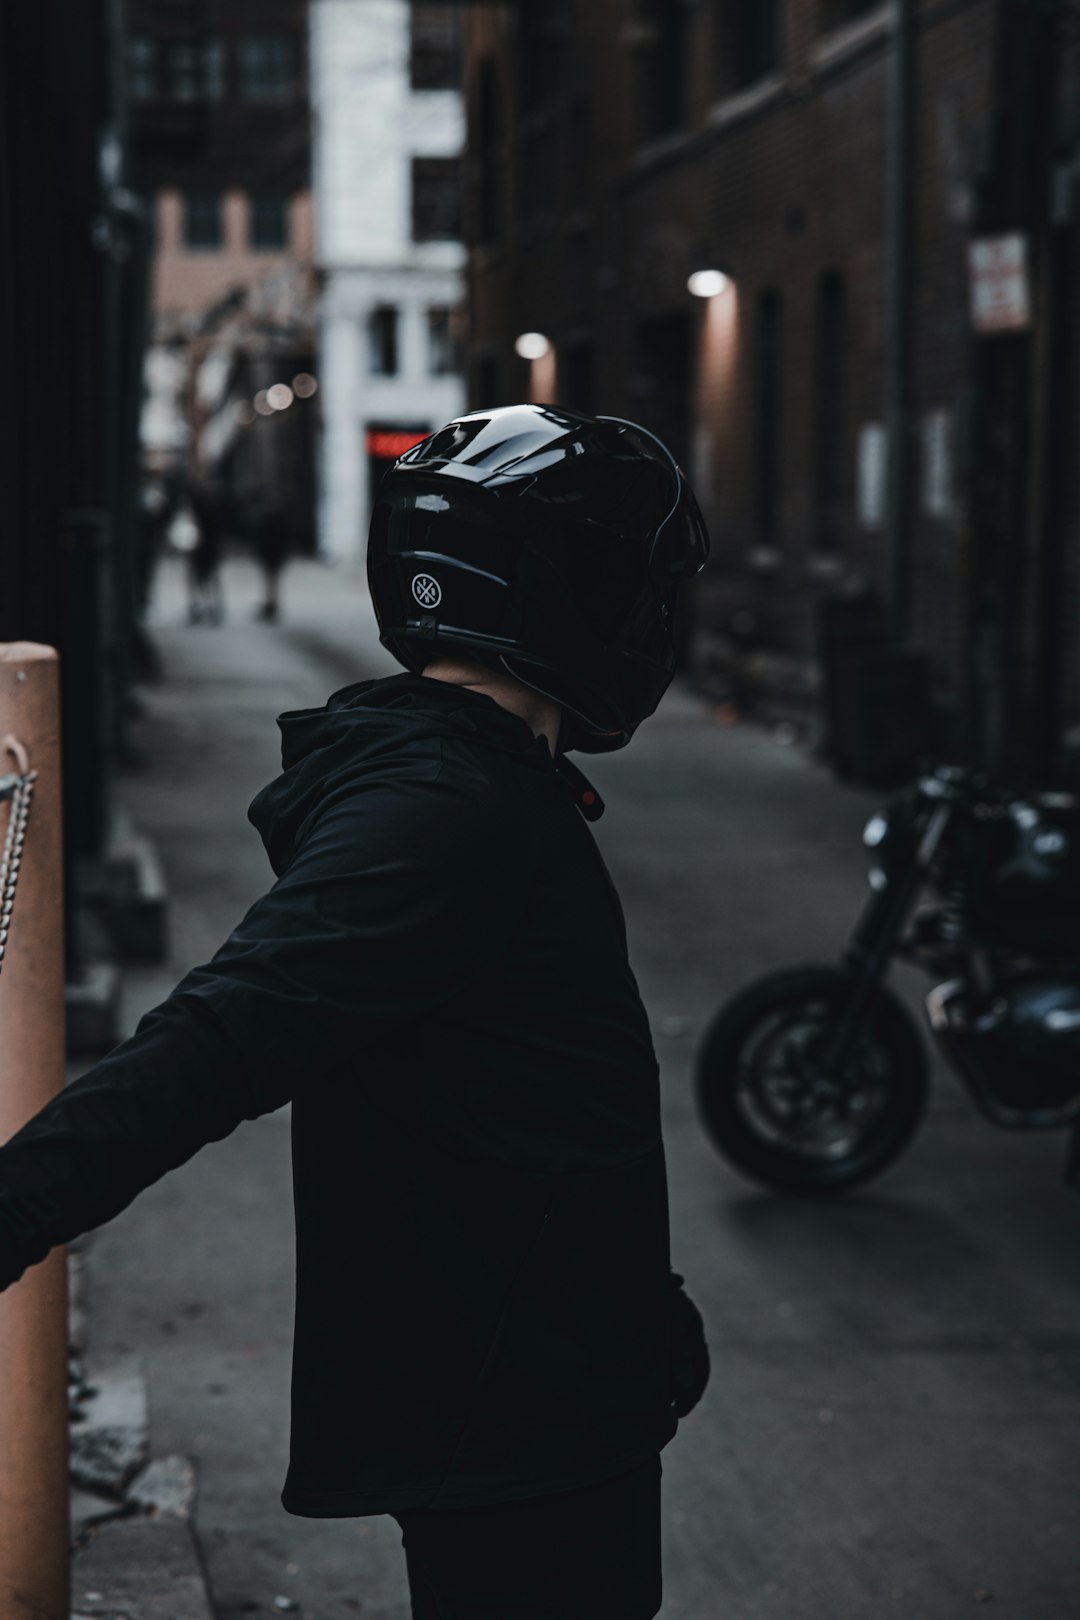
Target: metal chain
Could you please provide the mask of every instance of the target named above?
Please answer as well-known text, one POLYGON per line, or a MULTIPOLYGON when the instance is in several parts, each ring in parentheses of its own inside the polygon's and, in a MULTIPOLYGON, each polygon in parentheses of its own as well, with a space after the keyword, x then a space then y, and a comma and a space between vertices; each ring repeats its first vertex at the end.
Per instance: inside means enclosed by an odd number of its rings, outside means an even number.
POLYGON ((23 774, 0 776, 0 800, 10 799, 7 826, 0 855, 0 970, 3 965, 21 863, 26 830, 37 771, 28 771, 23 774))

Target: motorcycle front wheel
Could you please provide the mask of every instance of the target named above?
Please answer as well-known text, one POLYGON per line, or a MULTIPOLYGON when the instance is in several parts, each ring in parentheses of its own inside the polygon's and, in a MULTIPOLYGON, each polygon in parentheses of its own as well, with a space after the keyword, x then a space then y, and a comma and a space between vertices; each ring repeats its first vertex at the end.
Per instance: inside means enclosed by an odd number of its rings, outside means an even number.
POLYGON ((921 1122, 928 1096, 927 1066, 922 1044, 905 1008, 887 989, 874 987, 862 1024, 838 1074, 826 1074, 821 1060, 837 1020, 853 991, 852 976, 838 966, 784 970, 755 982, 720 1009, 708 1030, 697 1058, 695 1090, 699 1113, 711 1142, 732 1165, 758 1182, 787 1192, 815 1196, 839 1194, 880 1174, 903 1153, 921 1122))

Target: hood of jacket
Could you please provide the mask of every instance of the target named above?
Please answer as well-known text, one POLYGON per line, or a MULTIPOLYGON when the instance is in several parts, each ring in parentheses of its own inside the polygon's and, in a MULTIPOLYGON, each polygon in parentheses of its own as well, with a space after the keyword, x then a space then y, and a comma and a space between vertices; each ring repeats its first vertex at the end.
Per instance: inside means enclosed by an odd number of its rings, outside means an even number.
POLYGON ((336 691, 323 707, 284 712, 277 718, 282 740, 282 773, 258 793, 248 809, 248 819, 260 834, 275 873, 280 875, 291 858, 299 829, 320 799, 349 779, 373 768, 388 754, 415 740, 441 735, 518 754, 525 763, 550 772, 555 767, 545 740, 535 735, 527 723, 484 694, 412 673, 355 683, 336 691))

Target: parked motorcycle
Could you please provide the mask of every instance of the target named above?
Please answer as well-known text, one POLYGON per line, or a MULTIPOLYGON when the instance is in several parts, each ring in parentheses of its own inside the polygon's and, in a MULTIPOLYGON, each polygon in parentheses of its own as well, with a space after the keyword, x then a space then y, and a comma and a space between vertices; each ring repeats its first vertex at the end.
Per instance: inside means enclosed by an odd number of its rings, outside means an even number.
POLYGON ((872 894, 839 964, 795 968, 767 975, 735 996, 715 1016, 697 1057, 696 1094, 701 1118, 714 1145, 730 1162, 756 1180, 785 1191, 812 1195, 837 1194, 880 1174, 903 1153, 921 1123, 928 1096, 927 1056, 914 1019, 884 982, 894 957, 925 967, 936 982, 926 1001, 931 1033, 980 1111, 994 1124, 1012 1130, 1074 1127, 1067 1173, 1074 1187, 1080 1182, 1080 949, 1080 804, 1068 793, 1005 793, 966 769, 942 766, 896 796, 865 828, 872 894))

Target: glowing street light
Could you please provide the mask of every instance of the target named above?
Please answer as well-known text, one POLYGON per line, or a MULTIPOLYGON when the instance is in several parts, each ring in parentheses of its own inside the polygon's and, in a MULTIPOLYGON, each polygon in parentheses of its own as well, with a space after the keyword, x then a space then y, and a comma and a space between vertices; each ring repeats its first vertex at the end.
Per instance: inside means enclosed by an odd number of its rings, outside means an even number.
POLYGON ((538 360, 544 357, 549 351, 551 346, 549 340, 544 334, 533 331, 520 334, 514 344, 515 351, 521 357, 527 360, 538 360))
POLYGON ((260 415, 265 416, 273 415, 274 407, 269 403, 268 390, 259 390, 256 394, 253 401, 254 410, 260 415))
POLYGON ((314 376, 305 372, 301 372, 292 379, 292 387, 296 396, 302 399, 313 397, 317 390, 319 384, 314 376))
POLYGON ((696 297, 711 298, 723 292, 729 284, 730 277, 723 271, 713 268, 695 270, 688 278, 687 285, 689 292, 696 297))
POLYGON ((272 385, 267 391, 267 402, 274 411, 283 411, 290 406, 294 399, 293 391, 287 384, 278 382, 272 385))

